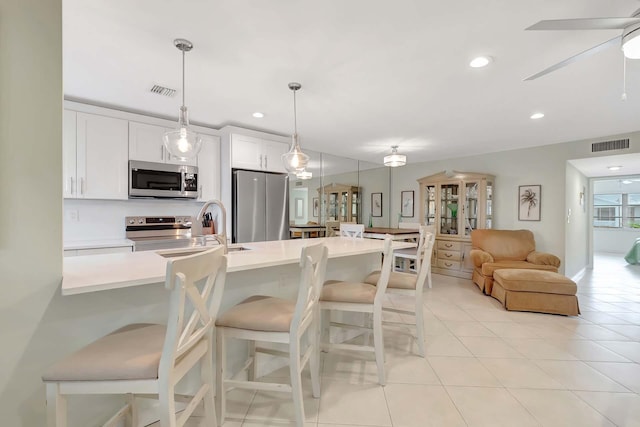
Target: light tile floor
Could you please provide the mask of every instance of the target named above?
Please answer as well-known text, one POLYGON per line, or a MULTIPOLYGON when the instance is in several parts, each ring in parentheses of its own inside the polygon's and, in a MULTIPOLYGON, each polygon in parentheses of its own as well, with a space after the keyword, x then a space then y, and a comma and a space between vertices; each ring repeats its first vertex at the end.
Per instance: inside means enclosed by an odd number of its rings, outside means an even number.
MULTIPOLYGON (((384 387, 378 386, 374 357, 341 353, 331 353, 324 355, 321 399, 311 398, 309 376, 304 380, 307 427, 342 427, 383 426, 403 427, 500 425, 505 426, 640 426, 640 270, 640 266, 628 266, 621 256, 598 254, 596 266, 579 281, 579 299, 582 316, 574 317, 504 311, 498 301, 481 294, 472 281, 437 275, 433 276, 434 288, 425 291, 423 298, 426 309, 427 358, 415 356, 416 345, 410 337, 389 332, 385 337, 388 384, 384 387)), ((272 393, 231 393, 233 412, 223 427, 292 426, 293 415, 289 396, 272 393)), ((410 302, 404 297, 392 296, 389 303, 400 307, 410 302)), ((190 425, 197 426, 200 420, 194 418, 190 425)))

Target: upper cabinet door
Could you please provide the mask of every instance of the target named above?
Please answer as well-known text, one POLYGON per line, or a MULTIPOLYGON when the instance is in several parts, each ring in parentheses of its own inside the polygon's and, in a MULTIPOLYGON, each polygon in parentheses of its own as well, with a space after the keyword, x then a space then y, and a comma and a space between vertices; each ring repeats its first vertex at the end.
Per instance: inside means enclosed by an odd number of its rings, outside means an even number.
POLYGON ((96 199, 128 199, 128 121, 86 113, 77 113, 77 175, 78 179, 76 197, 96 199))
POLYGON ((135 122, 129 122, 129 160, 136 160, 161 163, 184 164, 194 166, 198 163, 196 158, 185 161, 182 161, 170 155, 164 146, 163 139, 164 134, 172 129, 161 126, 135 122))
POLYGON ((262 170, 263 168, 264 159, 262 151, 262 139, 236 134, 231 135, 232 167, 235 168, 255 170, 262 170))
POLYGON ((263 163, 264 165, 263 170, 274 172, 288 173, 282 160, 282 155, 288 151, 289 147, 287 144, 268 140, 263 140, 262 148, 263 156, 263 163))
POLYGON ((64 110, 63 115, 63 198, 75 198, 77 185, 76 164, 76 137, 77 133, 76 126, 76 111, 64 110))
POLYGON ((202 148, 198 156, 198 189, 199 195, 198 200, 202 201, 206 201, 220 198, 220 138, 215 136, 200 134, 202 138, 202 148))

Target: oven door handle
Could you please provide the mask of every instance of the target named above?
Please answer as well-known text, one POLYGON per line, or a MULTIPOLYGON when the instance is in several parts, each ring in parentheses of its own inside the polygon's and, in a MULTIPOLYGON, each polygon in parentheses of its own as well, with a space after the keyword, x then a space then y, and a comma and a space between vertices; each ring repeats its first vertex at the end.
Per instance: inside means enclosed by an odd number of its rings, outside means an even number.
POLYGON ((185 185, 186 187, 186 173, 183 169, 181 172, 181 194, 184 194, 186 190, 185 185))

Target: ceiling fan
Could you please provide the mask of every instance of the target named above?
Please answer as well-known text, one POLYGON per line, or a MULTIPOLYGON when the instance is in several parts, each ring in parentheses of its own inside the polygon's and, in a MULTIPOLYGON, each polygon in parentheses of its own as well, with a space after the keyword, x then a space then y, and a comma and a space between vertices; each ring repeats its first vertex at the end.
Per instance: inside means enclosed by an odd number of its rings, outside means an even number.
POLYGON ((622 34, 573 56, 524 79, 526 81, 536 79, 579 60, 583 59, 610 47, 616 45, 621 45, 625 57, 631 59, 640 59, 640 8, 633 13, 631 17, 607 18, 566 19, 554 20, 543 20, 525 29, 526 30, 599 30, 622 29, 622 34))

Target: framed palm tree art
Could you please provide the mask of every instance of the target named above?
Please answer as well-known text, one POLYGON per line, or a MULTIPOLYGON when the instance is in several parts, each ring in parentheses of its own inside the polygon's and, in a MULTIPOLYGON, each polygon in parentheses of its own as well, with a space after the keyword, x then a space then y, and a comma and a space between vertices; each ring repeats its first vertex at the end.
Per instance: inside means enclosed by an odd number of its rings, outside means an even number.
POLYGON ((518 220, 523 221, 541 221, 541 185, 524 185, 519 186, 518 209, 518 220))

